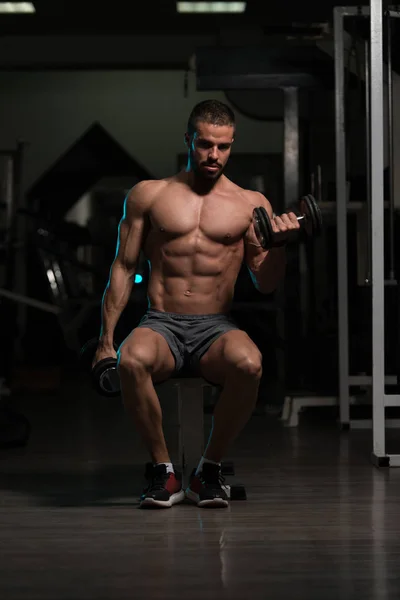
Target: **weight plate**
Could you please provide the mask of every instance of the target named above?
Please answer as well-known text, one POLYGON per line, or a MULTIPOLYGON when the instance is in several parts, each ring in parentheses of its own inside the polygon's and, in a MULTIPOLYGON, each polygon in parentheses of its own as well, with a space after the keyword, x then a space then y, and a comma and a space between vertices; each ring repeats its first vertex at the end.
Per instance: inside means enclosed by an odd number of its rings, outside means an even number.
POLYGON ((322 215, 319 207, 312 195, 308 195, 301 198, 300 203, 300 213, 305 215, 304 230, 308 237, 315 237, 319 235, 321 231, 322 227, 322 215))
POLYGON ((263 249, 267 249, 271 247, 273 240, 273 236, 274 234, 269 217, 264 207, 258 207, 253 210, 253 219, 255 231, 258 239, 263 249))
POLYGON ((100 387, 104 394, 111 395, 120 395, 120 383, 118 371, 116 365, 112 366, 114 367, 109 368, 101 374, 99 383, 100 387))
POLYGON ((314 215, 314 220, 315 228, 312 234, 317 236, 321 233, 322 229, 323 222, 322 215, 320 208, 314 197, 310 193, 307 197, 307 201, 310 208, 314 215))
POLYGON ((253 224, 256 236, 258 240, 262 247, 264 247, 265 243, 265 239, 262 230, 261 232, 260 217, 258 211, 258 209, 254 209, 253 212, 253 224))
POLYGON ((107 358, 98 362, 92 369, 92 382, 95 389, 100 395, 108 397, 116 397, 120 395, 120 390, 118 374, 116 370, 117 360, 113 358, 107 358))

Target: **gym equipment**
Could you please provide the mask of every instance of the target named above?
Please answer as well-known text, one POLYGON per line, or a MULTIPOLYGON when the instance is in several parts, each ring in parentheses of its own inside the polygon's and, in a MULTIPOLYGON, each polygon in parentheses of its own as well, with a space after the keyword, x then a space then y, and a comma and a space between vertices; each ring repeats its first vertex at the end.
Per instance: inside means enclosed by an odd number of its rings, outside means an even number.
MULTIPOLYGON (((386 332, 397 325, 387 318, 388 312, 385 307, 386 286, 392 284, 385 280, 385 243, 388 238, 385 231, 385 210, 389 204, 385 202, 384 176, 385 166, 385 137, 386 125, 382 92, 385 86, 384 18, 382 2, 371 0, 370 6, 335 6, 334 12, 335 94, 336 172, 337 260, 337 302, 339 345, 339 399, 341 427, 347 429, 360 426, 356 419, 351 418, 350 409, 351 389, 355 386, 366 386, 369 395, 368 406, 372 408, 372 420, 363 420, 362 427, 372 427, 372 462, 377 466, 400 467, 400 454, 393 454, 387 444, 386 433, 390 420, 395 425, 395 420, 389 419, 387 408, 400 407, 400 396, 392 389, 399 384, 398 374, 387 374, 387 352, 393 354, 393 349, 388 350, 386 332), (348 20, 357 18, 363 21, 369 29, 368 43, 369 73, 367 84, 369 91, 369 110, 367 114, 370 130, 367 163, 370 176, 370 202, 367 208, 366 220, 371 226, 370 246, 371 266, 370 291, 372 323, 368 322, 368 330, 372 332, 371 344, 367 350, 371 360, 372 370, 362 369, 362 373, 351 370, 350 350, 349 285, 348 234, 348 213, 351 203, 347 201, 348 163, 346 151, 346 123, 344 73, 344 58, 347 54, 347 42, 348 20)), ((400 19, 400 9, 387 11, 391 18, 400 19)))
MULTIPOLYGON (((230 500, 235 501, 246 500, 247 498, 246 490, 244 485, 240 483, 229 481, 229 478, 226 487, 226 491, 228 496, 230 500)), ((223 461, 221 464, 221 474, 225 477, 235 477, 235 467, 233 462, 229 461, 223 461)))
MULTIPOLYGON (((117 367, 117 359, 111 357, 100 360, 92 369, 92 364, 98 345, 98 340, 94 338, 86 343, 81 350, 80 357, 81 363, 85 369, 91 371, 92 384, 95 390, 101 395, 107 397, 116 397, 120 395, 120 382, 117 367)), ((114 342, 114 347, 117 352, 118 346, 114 342)))
POLYGON ((0 297, 4 297, 17 303, 23 304, 40 310, 58 315, 62 314, 62 309, 59 307, 46 302, 29 297, 19 293, 8 290, 4 288, 0 288, 0 297))
MULTIPOLYGON (((371 138, 370 115, 370 64, 369 41, 365 40, 365 104, 366 122, 365 120, 366 152, 365 156, 366 166, 366 197, 367 215, 371 215, 371 173, 370 154, 371 138)), ((365 275, 365 282, 370 285, 371 282, 371 248, 372 244, 371 237, 371 227, 369 221, 366 228, 366 247, 367 267, 365 275)))
MULTIPOLYGON (((267 212, 264 207, 256 207, 253 212, 253 221, 254 227, 258 241, 265 250, 274 247, 287 243, 287 234, 280 234, 273 231, 270 219, 267 212)), ((304 231, 309 238, 317 236, 321 232, 322 226, 322 215, 319 207, 313 196, 310 194, 301 198, 298 209, 300 214, 296 219, 301 222, 301 230, 304 231)))
POLYGON ((396 284, 395 271, 395 204, 394 153, 394 141, 393 118, 393 79, 392 56, 392 19, 389 12, 386 16, 387 28, 387 58, 386 62, 387 68, 387 84, 388 88, 387 93, 388 137, 387 141, 388 145, 389 175, 389 241, 389 280, 392 284, 396 284))
POLYGON ((246 490, 244 485, 242 484, 236 483, 238 484, 233 484, 229 486, 229 494, 230 500, 235 501, 242 501, 247 500, 247 495, 246 490))
POLYGON ((221 464, 221 472, 223 476, 234 476, 235 472, 234 463, 230 461, 223 461, 221 464))

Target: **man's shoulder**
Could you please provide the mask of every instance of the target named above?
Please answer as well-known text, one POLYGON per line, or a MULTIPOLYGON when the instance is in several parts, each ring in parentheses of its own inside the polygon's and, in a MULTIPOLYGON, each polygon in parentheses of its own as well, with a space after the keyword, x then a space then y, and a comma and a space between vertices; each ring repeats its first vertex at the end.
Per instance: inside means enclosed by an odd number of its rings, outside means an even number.
POLYGON ((129 191, 126 197, 126 203, 129 205, 134 205, 139 208, 148 209, 157 194, 166 184, 166 179, 150 179, 148 180, 142 180, 133 186, 129 191))
POLYGON ((132 187, 128 195, 135 194, 143 194, 147 195, 152 193, 165 186, 168 180, 166 179, 151 179, 147 180, 142 180, 132 187))
POLYGON ((244 188, 237 185, 231 182, 235 187, 237 194, 248 204, 252 206, 269 206, 269 202, 265 196, 260 192, 253 190, 244 188))
POLYGON ((242 202, 246 205, 247 209, 253 211, 254 208, 263 207, 267 212, 270 217, 273 215, 273 210, 271 204, 267 198, 262 193, 257 191, 244 188, 237 186, 238 190, 238 195, 240 195, 242 202))

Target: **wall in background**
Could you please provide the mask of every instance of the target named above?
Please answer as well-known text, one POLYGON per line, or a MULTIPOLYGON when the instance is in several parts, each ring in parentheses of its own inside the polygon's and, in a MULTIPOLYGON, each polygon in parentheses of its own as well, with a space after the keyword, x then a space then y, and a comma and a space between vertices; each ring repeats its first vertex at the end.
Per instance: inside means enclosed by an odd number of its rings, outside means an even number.
MULTIPOLYGON (((171 175, 176 171, 177 155, 185 150, 184 135, 187 119, 192 106, 199 101, 211 96, 226 101, 223 92, 196 92, 194 76, 190 76, 188 98, 184 97, 184 71, 82 71, 0 72, 0 148, 13 147, 18 137, 30 143, 26 153, 24 189, 28 189, 42 173, 96 121, 100 122, 117 141, 149 171, 157 178, 171 175)), ((283 122, 260 122, 237 114, 238 125, 237 136, 234 149, 240 152, 278 153, 283 150, 283 122)))

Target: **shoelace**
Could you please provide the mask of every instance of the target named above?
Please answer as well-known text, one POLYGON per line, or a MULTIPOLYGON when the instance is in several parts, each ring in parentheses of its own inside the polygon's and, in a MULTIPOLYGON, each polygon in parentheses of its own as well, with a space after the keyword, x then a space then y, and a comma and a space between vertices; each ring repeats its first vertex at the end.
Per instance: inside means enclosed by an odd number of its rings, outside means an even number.
POLYGON ((204 478, 204 477, 203 473, 201 479, 203 484, 207 487, 221 487, 223 486, 225 482, 225 478, 220 471, 219 472, 211 473, 207 474, 207 478, 204 478))
POLYGON ((148 486, 147 491, 154 490, 160 490, 164 488, 165 484, 169 477, 169 473, 165 473, 167 474, 162 474, 154 475, 151 479, 148 486))

